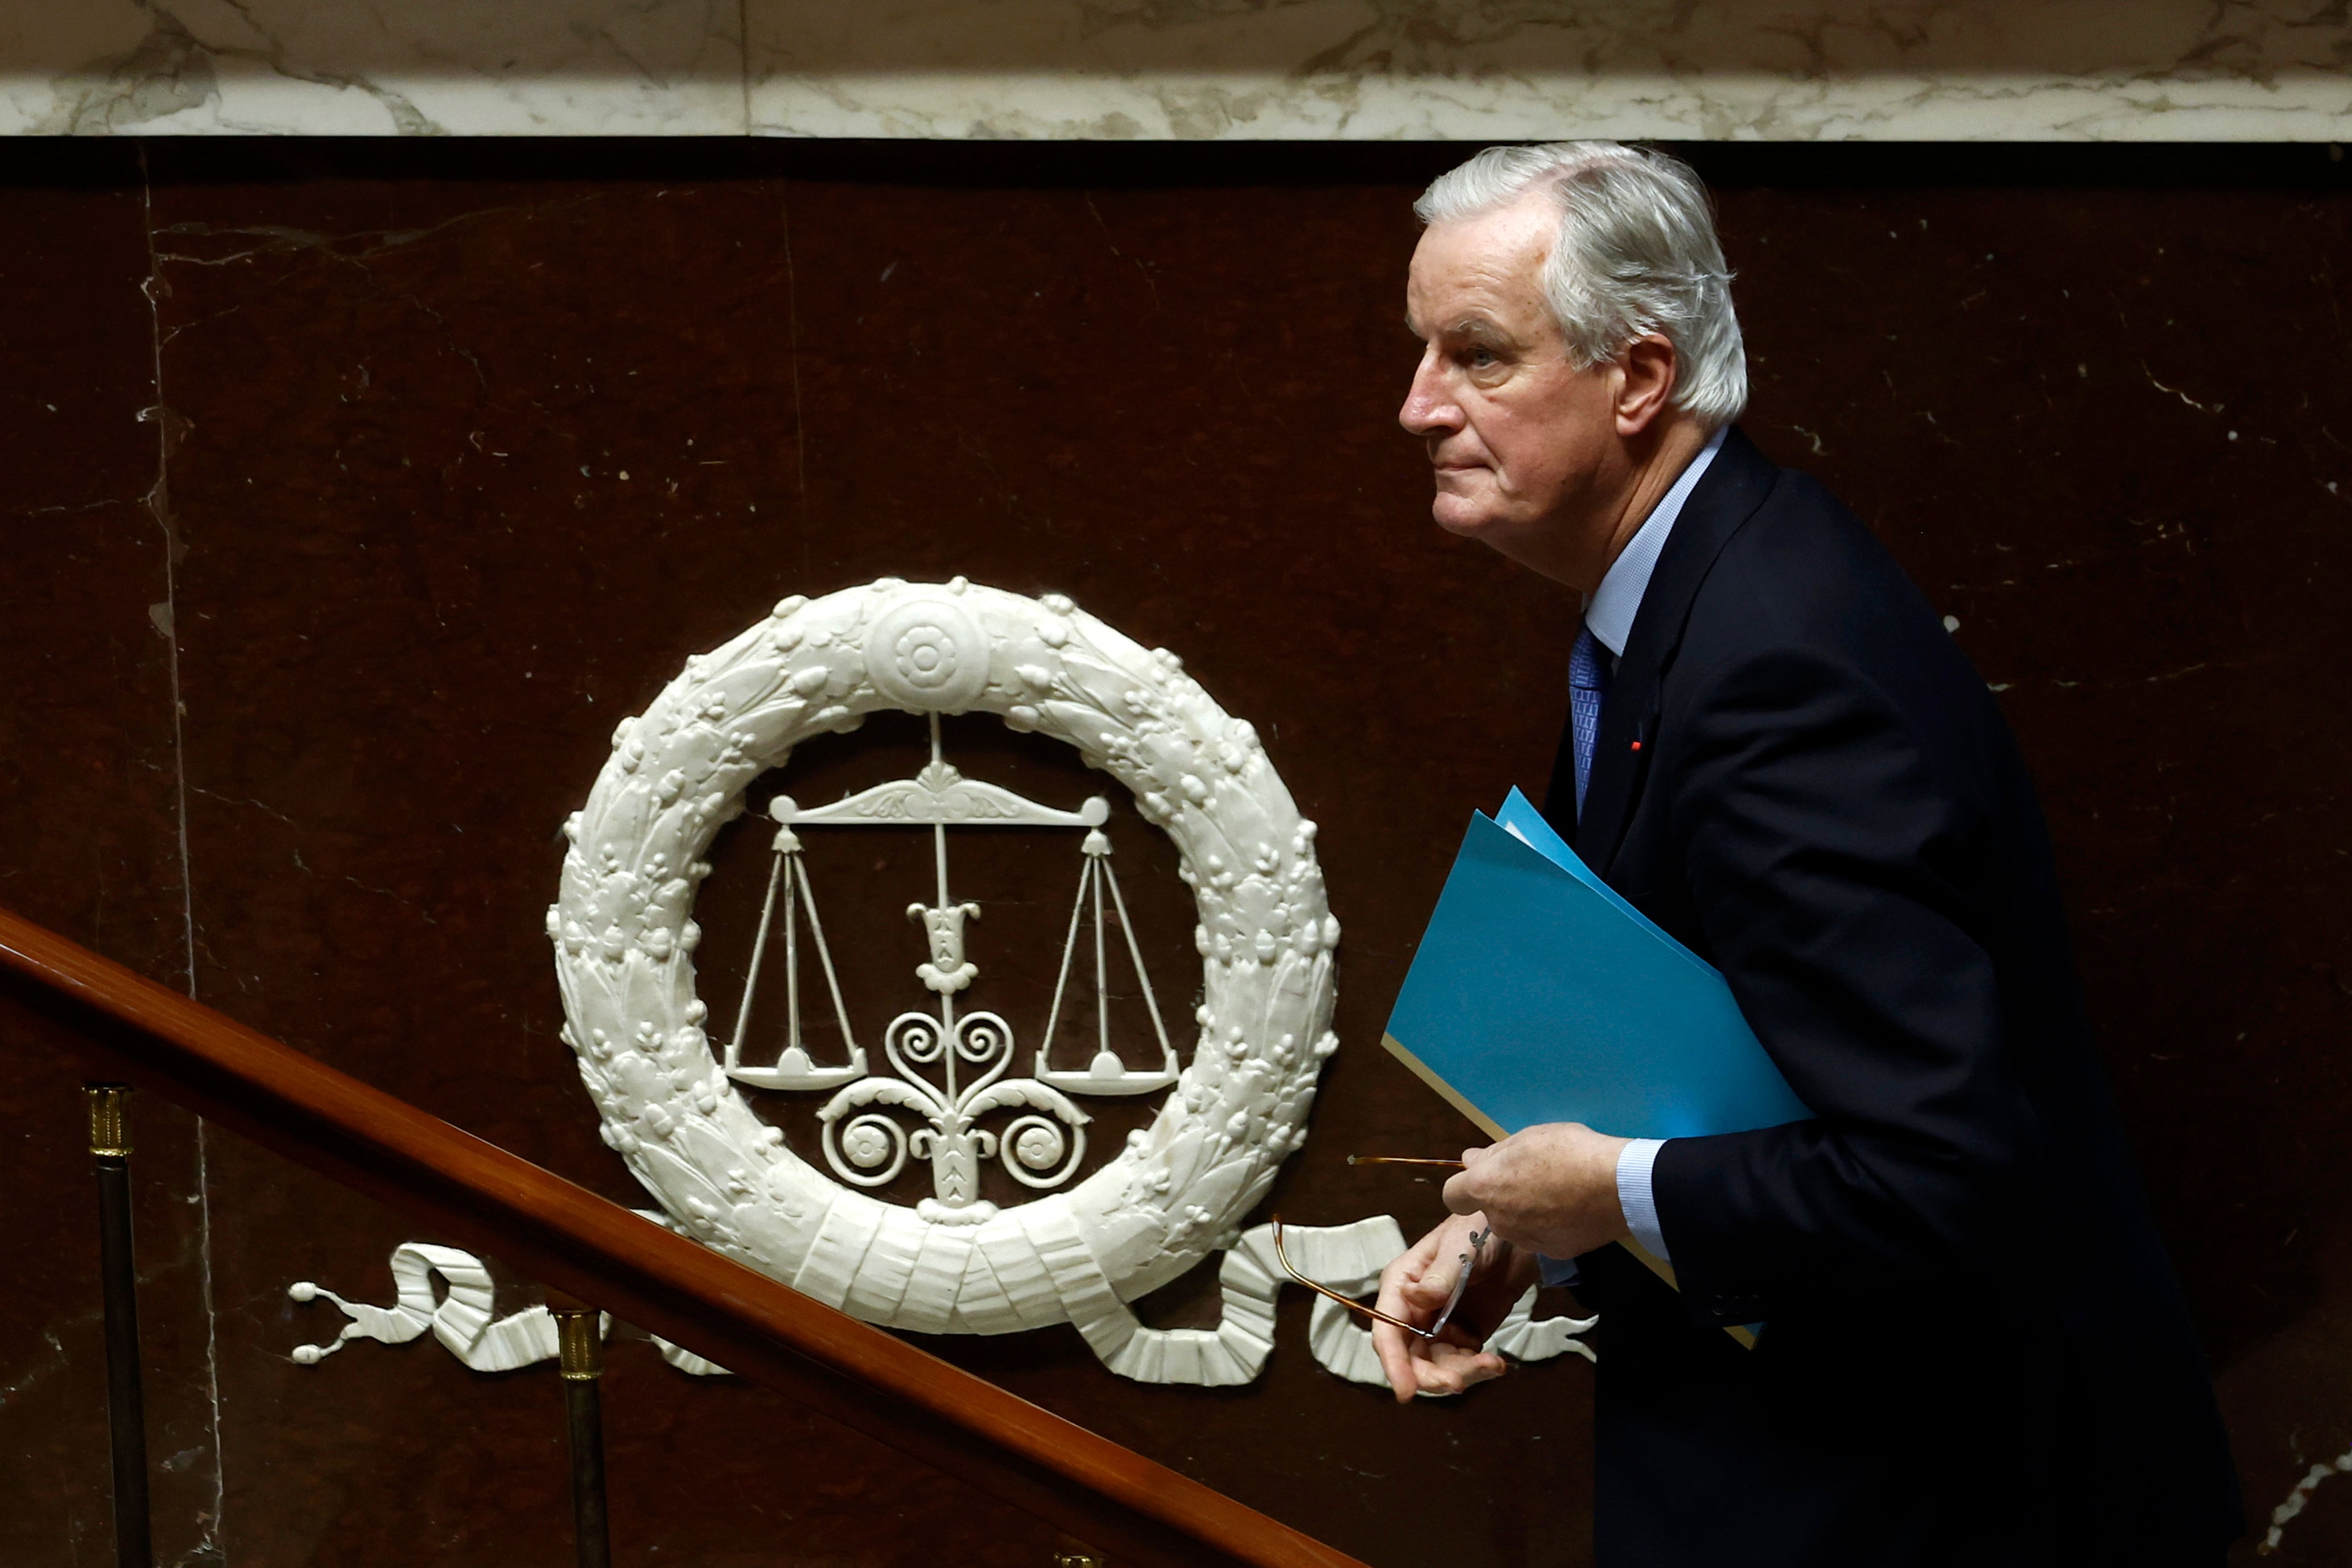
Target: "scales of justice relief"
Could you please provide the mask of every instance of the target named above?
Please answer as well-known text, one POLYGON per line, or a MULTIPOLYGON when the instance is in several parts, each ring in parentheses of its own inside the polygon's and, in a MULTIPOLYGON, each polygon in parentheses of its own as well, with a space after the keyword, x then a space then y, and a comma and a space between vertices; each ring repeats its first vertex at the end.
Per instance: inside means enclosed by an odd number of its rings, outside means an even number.
MULTIPOLYGON (((934 585, 888 579, 811 600, 794 596, 720 647, 694 657, 644 712, 622 722, 587 804, 564 825, 570 847, 548 924, 570 1046, 608 1144, 659 1204, 648 1216, 866 1321, 920 1331, 996 1333, 1070 1322, 1113 1373, 1153 1384, 1234 1384, 1255 1379, 1272 1351, 1281 1269, 1267 1226, 1247 1224, 1284 1161, 1303 1144, 1320 1064, 1331 1054, 1336 942, 1314 841, 1252 726, 1225 713, 1170 651, 1147 649, 1054 594, 1034 599, 958 580, 934 585), (960 773, 940 752, 939 717, 971 711, 1062 741, 1128 790, 1141 818, 1169 835, 1195 901, 1202 984, 1187 1053, 1170 1034, 1111 862, 1107 797, 1063 809, 960 773), (877 710, 928 716, 932 756, 920 772, 813 808, 776 795, 772 859, 746 983, 724 1042, 713 1041, 696 982, 694 900, 718 830, 744 810, 746 789, 803 743, 853 731, 877 710), (926 1006, 899 1012, 872 1042, 856 1031, 824 936, 801 836, 883 826, 931 829, 936 896, 906 910, 922 938, 926 1006), (959 1005, 978 973, 966 937, 982 910, 950 880, 950 834, 985 827, 1078 835, 1079 873, 1052 1002, 1024 1061, 1014 1026, 995 1012, 959 1005), (1222 1317, 1213 1329, 1148 1328, 1129 1304, 1219 1252, 1222 1317), (824 1166, 800 1158, 736 1086, 815 1095, 824 1166), (1087 1100, 1159 1097, 1152 1121, 1086 1174, 1087 1100), (1152 1032, 1122 1052, 1109 1012, 1113 916, 1152 1032), (803 1037, 804 966, 821 979, 845 1059, 818 1061, 803 1037), (751 1025, 780 1005, 784 1045, 768 1065, 744 1059, 751 1025), (1066 1017, 1074 971, 1093 963, 1092 1030, 1066 1017), (906 1205, 881 1194, 917 1161, 929 1165, 930 1194, 906 1205), (1003 1206, 981 1195, 982 1172, 994 1162, 1030 1199, 1003 1206)), ((395 1306, 355 1304, 305 1282, 298 1300, 329 1299, 352 1318, 334 1342, 297 1351, 312 1363, 350 1340, 436 1337, 470 1365, 494 1370, 554 1353, 553 1329, 543 1307, 498 1316, 478 1258, 414 1242, 394 1252, 395 1306)), ((1284 1227, 1289 1259, 1304 1276, 1349 1295, 1367 1293, 1405 1242, 1395 1218, 1381 1214, 1343 1226, 1284 1227)), ((1334 1301, 1318 1298, 1309 1321, 1309 1352, 1339 1376, 1383 1384, 1368 1337, 1334 1301)), ((1526 1361, 1584 1349, 1582 1320, 1532 1320, 1532 1290, 1488 1342, 1526 1361)), ((689 1372, 719 1370, 667 1345, 663 1354, 689 1372)))
POLYGON ((980 1165, 994 1156, 1023 1186, 1047 1191, 1066 1182, 1084 1157, 1088 1116, 1071 1097, 1130 1097, 1155 1093, 1175 1084, 1181 1072, 1110 858, 1108 800, 1097 795, 1073 813, 1028 800, 1001 786, 963 777, 942 755, 940 714, 929 714, 930 763, 913 778, 877 784, 829 805, 804 809, 785 795, 773 798, 774 857, 745 984, 723 1063, 730 1079, 764 1089, 833 1092, 818 1113, 826 1161, 842 1180, 869 1189, 893 1182, 912 1158, 929 1161, 934 1194, 917 1205, 921 1217, 950 1226, 981 1224, 999 1211, 979 1194, 980 1165), (907 916, 928 936, 928 957, 914 973, 936 996, 935 1012, 903 1011, 882 1031, 882 1049, 896 1076, 873 1074, 865 1047, 857 1044, 823 929, 798 831, 808 827, 930 826, 938 901, 908 906, 907 916), (982 909, 950 893, 949 827, 1084 829, 1077 887, 1047 1017, 1028 1077, 1006 1078, 1019 1057, 1014 1028, 993 1011, 957 1012, 957 998, 980 973, 968 953, 965 927, 982 909), (1106 897, 1116 915, 1158 1046, 1158 1063, 1130 1069, 1112 1045, 1106 897), (781 892, 786 1044, 773 1067, 746 1067, 740 1059, 778 915, 781 892), (1091 930, 1096 1047, 1087 1068, 1056 1070, 1049 1062, 1085 928, 1091 930), (845 1066, 815 1066, 803 1044, 799 930, 804 918, 848 1059, 845 1066), (925 1124, 909 1134, 901 1121, 873 1107, 908 1112, 925 1124), (998 1130, 982 1124, 996 1111, 1021 1112, 998 1130))

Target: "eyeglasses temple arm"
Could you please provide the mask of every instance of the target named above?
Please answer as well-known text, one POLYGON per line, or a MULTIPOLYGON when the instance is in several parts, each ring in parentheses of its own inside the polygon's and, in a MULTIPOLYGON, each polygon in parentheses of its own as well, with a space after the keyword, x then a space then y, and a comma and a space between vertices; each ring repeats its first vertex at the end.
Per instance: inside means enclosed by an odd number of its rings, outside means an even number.
POLYGON ((1423 1339, 1435 1339, 1443 1325, 1443 1318, 1438 1329, 1425 1329, 1360 1302, 1300 1273, 1287 1258, 1282 1240, 1280 1219, 1276 1217, 1273 1222, 1275 1250, 1281 1266, 1293 1280, 1351 1310, 1362 1313, 1423 1339))

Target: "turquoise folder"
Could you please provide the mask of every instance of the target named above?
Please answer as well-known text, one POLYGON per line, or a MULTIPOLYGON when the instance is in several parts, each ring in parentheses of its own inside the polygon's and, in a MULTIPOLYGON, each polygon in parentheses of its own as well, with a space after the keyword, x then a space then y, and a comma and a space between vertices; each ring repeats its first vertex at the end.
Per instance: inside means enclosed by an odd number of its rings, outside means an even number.
POLYGON ((1385 1045, 1475 1122, 1497 1139, 1531 1124, 1574 1120, 1612 1135, 1659 1139, 1747 1131, 1810 1117, 1748 1026, 1721 975, 1600 880, 1516 788, 1495 819, 1475 813, 1388 1024, 1385 1045))

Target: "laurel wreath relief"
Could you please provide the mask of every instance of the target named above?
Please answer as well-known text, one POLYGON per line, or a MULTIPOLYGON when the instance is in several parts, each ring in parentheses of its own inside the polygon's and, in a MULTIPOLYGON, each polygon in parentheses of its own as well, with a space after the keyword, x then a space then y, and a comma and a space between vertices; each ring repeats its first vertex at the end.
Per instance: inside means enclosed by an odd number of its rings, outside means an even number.
MULTIPOLYGON (((624 721, 587 805, 570 820, 561 897, 548 917, 572 1044, 610 1143, 686 1233, 827 1303, 879 1324, 929 1331, 999 1332, 1070 1321, 1115 1371, 1166 1358, 1126 1305, 1230 1242, 1303 1133, 1320 1062, 1332 1052, 1333 950, 1339 937, 1314 852, 1315 827, 1299 815, 1252 727, 1227 715, 1167 650, 1147 650, 1055 595, 1035 600, 963 582, 917 585, 889 579, 814 600, 786 598, 768 619, 688 665, 642 715, 624 721), (745 787, 811 735, 853 730, 874 710, 997 713, 1012 727, 1060 739, 1129 789, 1142 816, 1170 834, 1196 900, 1203 982, 1193 1051, 1152 1124, 1076 1186, 996 1213, 981 1225, 942 1223, 845 1185, 794 1154, 730 1082, 713 1048, 695 981, 693 901, 716 831, 742 810, 745 787)), ((1215 1365, 1182 1381, 1239 1381, 1255 1374, 1271 1334, 1270 1320, 1192 1332, 1215 1365)))

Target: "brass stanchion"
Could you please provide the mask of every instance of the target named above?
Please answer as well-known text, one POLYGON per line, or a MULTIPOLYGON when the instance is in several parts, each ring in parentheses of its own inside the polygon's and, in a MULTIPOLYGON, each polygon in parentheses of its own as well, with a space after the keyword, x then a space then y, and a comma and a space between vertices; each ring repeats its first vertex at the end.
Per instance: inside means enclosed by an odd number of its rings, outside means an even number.
POLYGON ((551 1290, 547 1305, 558 1327, 560 1371, 566 1400, 575 1520, 575 1543, 578 1568, 609 1568, 610 1555, 601 1405, 602 1347, 601 1313, 595 1309, 551 1290))
POLYGON ((119 1568, 152 1568, 149 1490, 129 1170, 128 1085, 95 1084, 85 1087, 89 1152, 93 1159, 99 1195, 100 1267, 103 1300, 116 1552, 119 1568))

